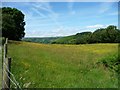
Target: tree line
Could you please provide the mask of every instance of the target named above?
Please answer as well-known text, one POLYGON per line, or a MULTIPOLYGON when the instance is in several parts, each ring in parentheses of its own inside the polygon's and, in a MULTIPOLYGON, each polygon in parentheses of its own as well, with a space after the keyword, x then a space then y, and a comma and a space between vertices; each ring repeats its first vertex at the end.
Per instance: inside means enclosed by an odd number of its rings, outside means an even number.
POLYGON ((98 29, 93 32, 86 32, 78 33, 75 35, 64 37, 54 41, 54 42, 51 43, 56 44, 83 44, 98 43, 120 43, 120 30, 116 28, 118 27, 117 26, 111 25, 110 25, 106 28, 102 28, 98 29))

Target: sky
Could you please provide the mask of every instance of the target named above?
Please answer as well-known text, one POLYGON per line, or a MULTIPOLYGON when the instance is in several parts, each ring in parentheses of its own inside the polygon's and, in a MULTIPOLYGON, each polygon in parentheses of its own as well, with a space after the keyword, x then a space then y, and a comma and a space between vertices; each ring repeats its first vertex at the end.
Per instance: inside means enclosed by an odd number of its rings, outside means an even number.
POLYGON ((114 25, 118 26, 118 3, 116 2, 3 2, 2 5, 2 7, 10 7, 19 9, 25 16, 25 23, 26 21, 25 30, 25 37, 51 37, 64 36, 73 35, 77 33, 88 31, 90 31, 92 32, 99 28, 104 28, 110 25, 114 25))

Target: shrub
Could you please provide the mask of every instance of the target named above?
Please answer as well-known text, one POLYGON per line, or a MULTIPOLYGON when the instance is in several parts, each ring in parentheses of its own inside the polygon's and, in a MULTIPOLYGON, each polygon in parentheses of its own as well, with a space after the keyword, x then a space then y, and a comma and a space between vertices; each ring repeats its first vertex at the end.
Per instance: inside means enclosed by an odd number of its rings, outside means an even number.
POLYGON ((108 56, 102 59, 99 63, 103 64, 105 67, 118 73, 120 73, 119 66, 120 68, 120 61, 118 57, 118 54, 114 54, 110 56, 108 56))

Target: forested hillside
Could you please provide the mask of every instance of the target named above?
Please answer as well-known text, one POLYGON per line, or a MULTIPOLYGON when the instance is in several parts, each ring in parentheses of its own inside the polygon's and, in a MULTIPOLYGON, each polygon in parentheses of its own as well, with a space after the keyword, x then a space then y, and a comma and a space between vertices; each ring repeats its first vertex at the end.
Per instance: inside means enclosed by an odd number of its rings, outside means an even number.
POLYGON ((97 43, 120 43, 120 30, 116 28, 118 27, 111 25, 106 28, 101 28, 96 30, 92 33, 93 32, 86 32, 78 33, 75 35, 65 37, 56 39, 56 40, 51 43, 56 44, 82 44, 97 43))
POLYGON ((32 42, 41 43, 45 43, 46 44, 51 43, 55 40, 59 38, 60 37, 45 37, 41 38, 37 37, 39 38, 31 37, 32 38, 27 37, 29 38, 23 38, 23 41, 32 42))

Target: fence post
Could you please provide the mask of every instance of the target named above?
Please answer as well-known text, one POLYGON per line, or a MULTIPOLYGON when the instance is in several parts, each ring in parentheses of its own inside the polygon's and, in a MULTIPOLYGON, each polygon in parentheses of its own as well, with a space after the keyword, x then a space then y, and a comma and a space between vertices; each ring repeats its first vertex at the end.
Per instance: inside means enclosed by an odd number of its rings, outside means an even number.
POLYGON ((2 76, 3 80, 3 84, 2 88, 4 89, 8 88, 6 89, 10 89, 10 74, 11 62, 11 58, 9 58, 11 57, 7 58, 7 40, 8 40, 7 38, 4 45, 4 49, 3 60, 3 75, 2 76))
POLYGON ((3 73, 4 71, 3 76, 4 81, 3 79, 4 82, 3 83, 3 88, 8 88, 9 90, 10 86, 10 75, 11 63, 11 58, 6 58, 5 63, 4 61, 5 64, 3 69, 4 69, 3 73))
POLYGON ((8 39, 7 37, 5 43, 7 44, 8 43, 8 39))
POLYGON ((7 50, 8 46, 7 48, 7 42, 8 40, 7 37, 4 45, 4 51, 3 58, 4 60, 7 56, 8 51, 7 50))
POLYGON ((8 38, 6 38, 5 45, 5 57, 7 57, 7 52, 8 54, 7 50, 8 46, 7 48, 8 40, 8 38))
MULTIPOLYGON (((7 74, 8 72, 8 76, 9 78, 10 77, 11 65, 11 58, 9 56, 8 61, 8 69, 7 74)), ((8 86, 10 89, 10 79, 8 78, 8 86)))
POLYGON ((3 89, 7 87, 6 84, 6 74, 5 76, 6 72, 6 68, 5 70, 6 66, 6 49, 5 51, 6 47, 6 43, 5 45, 6 41, 6 38, 5 40, 3 50, 3 56, 2 69, 2 87, 3 89))

